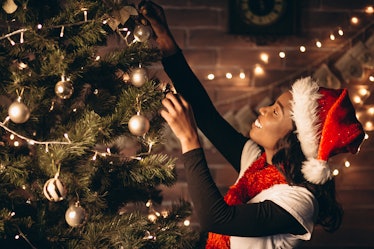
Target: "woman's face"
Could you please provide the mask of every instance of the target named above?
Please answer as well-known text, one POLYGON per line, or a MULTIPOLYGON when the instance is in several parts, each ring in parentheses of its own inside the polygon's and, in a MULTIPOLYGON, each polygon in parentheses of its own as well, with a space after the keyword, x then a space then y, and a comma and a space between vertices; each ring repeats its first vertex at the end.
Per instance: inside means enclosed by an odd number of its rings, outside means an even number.
POLYGON ((278 151, 277 142, 282 138, 286 136, 293 128, 293 123, 291 117, 291 105, 292 95, 290 92, 286 92, 279 96, 279 97, 273 105, 265 107, 259 109, 260 114, 254 123, 253 123, 249 134, 252 140, 263 147, 268 156, 273 155, 278 151))

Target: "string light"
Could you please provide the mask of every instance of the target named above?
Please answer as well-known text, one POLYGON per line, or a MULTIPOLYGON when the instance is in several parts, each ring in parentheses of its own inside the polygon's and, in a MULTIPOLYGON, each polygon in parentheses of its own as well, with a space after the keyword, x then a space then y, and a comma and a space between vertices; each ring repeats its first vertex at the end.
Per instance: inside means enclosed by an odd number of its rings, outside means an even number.
POLYGON ((13 46, 17 43, 13 42, 15 41, 13 40, 9 37, 7 37, 7 38, 12 46, 13 46))
POLYGON ((21 44, 24 43, 24 32, 21 32, 20 35, 20 42, 21 44))
POLYGON ((286 53, 284 51, 280 51, 282 52, 279 52, 279 57, 282 59, 286 57, 286 53))
POLYGON ((316 43, 316 47, 321 48, 322 46, 322 45, 321 41, 317 40, 316 39, 315 45, 316 43))
POLYGON ((359 18, 355 16, 354 16, 352 17, 351 18, 351 23, 355 25, 359 24, 359 18))
POLYGON ((338 29, 338 34, 341 36, 345 35, 344 34, 344 32, 342 28, 340 26, 338 29))
POLYGON ((258 76, 264 75, 265 72, 262 66, 258 64, 257 64, 254 69, 254 73, 257 77, 258 76))
POLYGON ((260 55, 260 59, 265 63, 267 64, 269 61, 269 55, 266 53, 261 53, 260 55))
POLYGON ((233 77, 232 73, 228 72, 226 74, 226 78, 228 79, 232 79, 233 77))
POLYGON ((302 47, 301 45, 299 49, 300 51, 300 52, 304 53, 306 51, 306 47, 302 45, 302 47))
POLYGON ((367 6, 365 9, 365 13, 369 14, 373 14, 374 12, 374 7, 372 6, 367 6))
POLYGON ((344 162, 344 166, 347 168, 351 166, 350 162, 347 160, 344 162))
POLYGON ((69 141, 68 142, 56 141, 47 141, 43 142, 41 141, 37 141, 26 137, 17 133, 6 126, 6 122, 8 121, 8 116, 7 118, 4 122, 0 122, 0 127, 9 132, 14 136, 26 141, 28 143, 33 145, 36 144, 45 145, 46 147, 46 151, 48 151, 47 147, 48 147, 49 144, 55 144, 66 145, 71 144, 71 142, 68 138, 66 134, 65 138, 69 141))
POLYGON ((60 35, 61 39, 64 35, 64 26, 61 27, 60 35))
POLYGON ((243 73, 245 72, 241 70, 239 74, 239 78, 241 79, 245 79, 246 77, 245 73, 243 73))
POLYGON ((191 220, 188 219, 184 220, 183 224, 185 225, 183 226, 190 226, 190 221, 191 220))
POLYGON ((86 11, 89 9, 85 8, 80 9, 83 11, 84 15, 84 21, 87 22, 87 16, 88 12, 86 11))
POLYGON ((330 37, 329 35, 330 40, 332 40, 332 41, 336 39, 335 35, 333 34, 335 33, 330 33, 330 37))
POLYGON ((210 80, 214 80, 215 76, 213 73, 209 73, 211 74, 208 74, 207 79, 210 80))

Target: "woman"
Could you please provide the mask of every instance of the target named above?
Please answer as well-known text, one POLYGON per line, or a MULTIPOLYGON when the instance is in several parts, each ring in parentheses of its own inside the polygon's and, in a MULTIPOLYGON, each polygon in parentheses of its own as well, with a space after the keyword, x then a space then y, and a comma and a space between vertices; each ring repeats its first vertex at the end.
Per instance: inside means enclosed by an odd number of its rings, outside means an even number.
POLYGON ((150 23, 156 36, 156 42, 163 55, 163 66, 179 94, 168 93, 163 101, 164 108, 161 113, 181 143, 182 154, 189 190, 202 230, 210 232, 205 248, 293 248, 302 240, 309 240, 315 224, 319 224, 329 231, 335 231, 341 224, 342 210, 336 200, 334 180, 331 176, 327 163, 328 158, 338 153, 347 152, 356 153, 364 137, 364 132, 361 125, 357 120, 346 90, 336 90, 320 88, 309 78, 301 79, 294 83, 291 91, 282 93, 273 105, 261 108, 259 118, 253 123, 248 137, 243 136, 227 123, 216 110, 203 87, 190 68, 168 28, 163 9, 155 3, 149 1, 140 3, 140 12, 150 23), (210 174, 201 144, 198 137, 197 126, 239 173, 239 178, 224 197, 220 193, 210 174))

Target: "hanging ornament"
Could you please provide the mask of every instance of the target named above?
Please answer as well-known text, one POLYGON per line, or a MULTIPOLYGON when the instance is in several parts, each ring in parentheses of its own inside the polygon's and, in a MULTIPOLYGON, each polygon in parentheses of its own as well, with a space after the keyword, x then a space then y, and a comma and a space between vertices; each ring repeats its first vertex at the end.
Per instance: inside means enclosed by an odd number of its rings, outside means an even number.
POLYGON ((30 112, 28 107, 23 103, 21 102, 20 97, 19 99, 11 104, 8 109, 8 114, 10 119, 15 123, 24 123, 28 120, 30 116, 30 112))
POLYGON ((132 84, 136 87, 140 87, 144 85, 148 80, 148 73, 146 69, 141 67, 140 67, 132 70, 130 74, 130 80, 132 84))
POLYGON ((138 114, 135 115, 131 117, 128 123, 128 127, 129 129, 132 134, 138 136, 142 136, 147 133, 150 127, 150 124, 148 119, 144 116, 138 113, 138 114))
POLYGON ((136 26, 134 30, 134 37, 136 41, 140 42, 144 42, 148 40, 151 35, 151 31, 152 32, 149 26, 145 26, 145 25, 140 24, 136 26))
POLYGON ((66 197, 67 193, 67 192, 64 186, 60 180, 58 179, 58 175, 57 173, 55 177, 48 180, 45 184, 43 190, 43 192, 46 198, 51 201, 57 202, 62 200, 66 197))
POLYGON ((16 11, 18 7, 15 3, 14 0, 7 0, 3 3, 2 7, 7 14, 11 14, 15 12, 16 11))
POLYGON ((79 202, 78 200, 75 204, 70 206, 67 210, 65 214, 65 219, 69 226, 70 225, 72 227, 77 227, 83 225, 86 220, 86 212, 84 208, 80 206, 79 202))
POLYGON ((55 87, 55 91, 56 95, 62 99, 67 99, 71 97, 73 93, 74 90, 72 82, 68 79, 64 79, 66 78, 63 76, 62 76, 60 81, 56 83, 55 87))

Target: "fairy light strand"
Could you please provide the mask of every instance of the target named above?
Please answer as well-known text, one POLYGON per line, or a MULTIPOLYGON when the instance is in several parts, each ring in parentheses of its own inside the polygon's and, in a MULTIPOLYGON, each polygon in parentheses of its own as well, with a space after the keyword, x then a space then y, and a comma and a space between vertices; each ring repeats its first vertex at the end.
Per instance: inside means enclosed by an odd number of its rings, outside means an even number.
POLYGON ((9 117, 8 116, 4 122, 0 122, 0 127, 12 134, 23 140, 24 140, 30 144, 34 144, 45 145, 47 148, 48 146, 49 145, 54 144, 67 145, 72 143, 68 137, 68 136, 65 132, 64 136, 68 141, 69 142, 57 141, 38 141, 24 136, 7 127, 6 124, 6 123, 9 119, 9 117))

